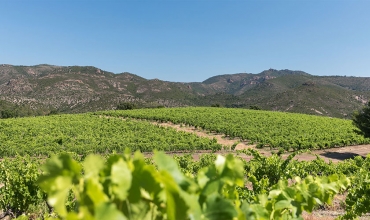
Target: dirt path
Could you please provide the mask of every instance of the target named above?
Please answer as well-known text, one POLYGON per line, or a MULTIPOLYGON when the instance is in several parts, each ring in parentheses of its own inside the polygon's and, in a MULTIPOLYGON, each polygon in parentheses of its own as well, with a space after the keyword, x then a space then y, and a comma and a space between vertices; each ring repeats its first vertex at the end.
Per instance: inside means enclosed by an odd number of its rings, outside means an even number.
MULTIPOLYGON (((357 145, 355 146, 350 146, 337 148, 333 148, 322 150, 312 150, 311 153, 305 153, 295 156, 296 159, 305 161, 312 160, 316 159, 316 154, 327 162, 331 161, 336 162, 351 158, 358 156, 366 157, 367 154, 370 154, 370 145, 357 145)), ((183 126, 176 124, 170 123, 166 123, 152 122, 153 124, 166 127, 170 127, 180 131, 188 132, 196 134, 197 136, 210 138, 211 139, 215 138, 220 145, 226 146, 225 153, 230 153, 231 146, 235 146, 235 150, 239 150, 246 149, 250 148, 258 150, 263 155, 267 156, 271 155, 271 149, 257 149, 255 145, 249 145, 237 139, 230 139, 221 134, 217 134, 197 129, 191 126, 183 126)), ((202 152, 194 152, 194 158, 198 158, 202 152)), ((247 156, 242 156, 242 158, 249 159, 251 158, 247 156)), ((283 158, 289 155, 288 153, 283 154, 283 158)))

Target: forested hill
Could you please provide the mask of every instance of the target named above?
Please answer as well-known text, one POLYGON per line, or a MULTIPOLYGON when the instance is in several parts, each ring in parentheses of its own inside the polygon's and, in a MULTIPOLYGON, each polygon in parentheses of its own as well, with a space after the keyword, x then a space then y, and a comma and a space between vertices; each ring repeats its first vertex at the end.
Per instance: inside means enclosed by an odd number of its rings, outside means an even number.
POLYGON ((146 79, 128 72, 116 74, 89 66, 56 66, 48 65, 26 66, 15 66, 2 64, 0 70, 0 117, 10 116, 42 115, 60 112, 71 113, 113 109, 120 103, 132 103, 139 107, 152 107, 163 106, 167 107, 184 106, 216 106, 248 108, 252 106, 268 110, 296 112, 344 118, 349 117, 353 111, 362 107, 370 98, 370 77, 318 76, 314 76, 302 71, 280 70, 269 69, 258 74, 244 73, 215 76, 201 82, 187 83, 163 81, 158 79, 146 79))

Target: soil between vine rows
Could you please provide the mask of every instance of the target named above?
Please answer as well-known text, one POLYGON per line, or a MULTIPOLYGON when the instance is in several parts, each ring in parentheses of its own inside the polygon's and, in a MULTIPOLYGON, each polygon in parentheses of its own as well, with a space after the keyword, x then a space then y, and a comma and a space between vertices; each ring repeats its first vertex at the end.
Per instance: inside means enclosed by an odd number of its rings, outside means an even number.
MULTIPOLYGON (((153 124, 166 127, 171 127, 179 131, 181 131, 193 133, 201 137, 206 137, 211 139, 215 138, 220 145, 226 146, 226 149, 217 153, 226 154, 231 153, 235 154, 237 150, 241 150, 250 148, 258 150, 262 154, 266 156, 272 155, 272 151, 269 149, 260 149, 256 148, 256 145, 249 145, 236 139, 230 139, 220 134, 216 134, 201 130, 194 128, 196 127, 182 126, 177 124, 169 123, 164 123, 152 122, 153 124), (235 150, 230 150, 232 145, 236 145, 235 150)), ((352 158, 358 156, 366 157, 367 154, 370 154, 370 145, 358 145, 354 146, 349 146, 336 148, 332 148, 321 150, 313 150, 309 153, 303 153, 294 157, 300 161, 308 161, 316 159, 316 154, 321 158, 327 162, 331 161, 333 162, 337 162, 352 158)), ((200 155, 205 153, 209 153, 211 151, 196 151, 192 153, 194 159, 198 159, 200 155)), ((248 160, 252 157, 241 154, 239 156, 247 160, 248 160)), ((284 153, 281 157, 285 158, 291 153, 284 153)), ((170 152, 170 154, 182 154, 179 152, 170 152)))
MULTIPOLYGON (((355 146, 349 146, 337 148, 333 148, 322 150, 313 150, 309 153, 303 153, 294 157, 300 161, 308 161, 316 159, 316 154, 325 161, 338 162, 358 156, 366 157, 366 155, 370 153, 370 145, 357 145, 355 146)), ((165 123, 151 122, 154 124, 166 127, 171 127, 179 131, 181 131, 193 133, 201 137, 215 138, 219 144, 225 146, 230 149, 216 152, 216 153, 225 154, 231 153, 236 155, 237 151, 250 148, 258 150, 262 154, 266 156, 272 155, 272 151, 269 149, 257 149, 255 145, 249 145, 246 143, 240 142, 236 139, 230 139, 219 134, 215 134, 197 129, 195 127, 183 126, 171 123, 165 123), (232 145, 236 145, 234 150, 230 150, 232 145)), ((303 213, 303 218, 306 220, 333 220, 345 213, 344 209, 341 204, 345 201, 346 195, 338 195, 334 197, 332 205, 324 207, 325 208, 315 210, 311 213, 303 213)), ((198 159, 203 153, 210 153, 210 151, 196 151, 192 153, 194 159, 198 159)), ((239 154, 239 157, 249 161, 252 157, 244 154, 239 154)), ((359 218, 361 220, 370 219, 370 215, 368 214, 359 218)), ((291 153, 285 153, 281 157, 286 158, 291 153)), ((183 154, 179 152, 169 152, 169 154, 183 154)))

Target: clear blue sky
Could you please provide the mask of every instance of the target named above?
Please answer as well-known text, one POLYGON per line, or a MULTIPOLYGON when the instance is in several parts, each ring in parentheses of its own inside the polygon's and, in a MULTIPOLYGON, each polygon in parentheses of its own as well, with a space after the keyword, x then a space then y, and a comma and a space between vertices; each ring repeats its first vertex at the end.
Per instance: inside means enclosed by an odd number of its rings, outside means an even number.
POLYGON ((242 72, 257 73, 269 68, 280 69, 302 70, 314 75, 370 76, 370 0, 346 0, 290 0, 254 1, 218 0, 127 1, 121 0, 112 1, 94 0, 0 0, 0 63, 19 65, 49 64, 66 66, 77 65, 91 65, 113 73, 130 72, 149 79, 156 78, 171 81, 202 81, 214 75, 238 73, 242 72))

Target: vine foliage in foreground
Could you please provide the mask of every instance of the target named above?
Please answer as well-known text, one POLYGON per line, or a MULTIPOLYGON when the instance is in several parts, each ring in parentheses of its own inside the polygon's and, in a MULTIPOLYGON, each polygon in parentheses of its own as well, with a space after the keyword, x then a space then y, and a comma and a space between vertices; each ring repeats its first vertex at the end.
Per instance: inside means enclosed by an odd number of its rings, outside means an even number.
POLYGON ((45 195, 39 188, 37 184, 37 180, 39 176, 39 163, 29 157, 22 157, 18 156, 14 158, 7 158, 0 161, 0 210, 4 211, 3 215, 0 215, 0 217, 4 217, 5 215, 16 216, 24 212, 29 210, 30 206, 37 204, 43 203, 45 195))
POLYGON ((191 219, 301 219, 302 210, 311 212, 315 205, 330 202, 333 196, 341 189, 346 188, 349 184, 349 179, 344 176, 334 176, 318 178, 309 177, 303 180, 296 178, 294 185, 289 186, 287 181, 279 181, 268 194, 259 195, 257 200, 253 203, 246 203, 239 199, 239 191, 240 187, 244 188, 244 180, 243 165, 241 161, 231 155, 224 157, 219 155, 213 164, 201 169, 195 178, 188 177, 182 173, 173 159, 161 152, 155 152, 154 161, 158 169, 153 165, 146 164, 143 155, 137 152, 132 158, 128 151, 123 155, 112 155, 105 161, 98 155, 89 155, 81 165, 68 155, 60 155, 52 158, 44 165, 44 173, 39 181, 40 187, 48 193, 48 203, 53 206, 59 217, 63 219, 191 219), (72 211, 68 211, 65 204, 71 189, 75 197, 76 205, 72 211))
POLYGON ((356 219, 357 217, 370 212, 370 197, 367 195, 370 195, 370 180, 369 169, 368 167, 364 169, 362 167, 359 172, 355 174, 352 178, 352 184, 348 191, 348 194, 346 200, 346 211, 345 215, 341 216, 341 219, 356 219))

